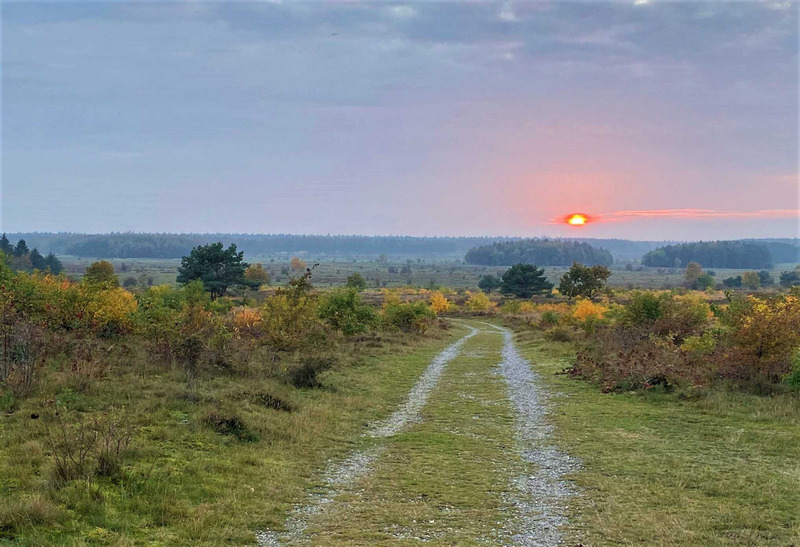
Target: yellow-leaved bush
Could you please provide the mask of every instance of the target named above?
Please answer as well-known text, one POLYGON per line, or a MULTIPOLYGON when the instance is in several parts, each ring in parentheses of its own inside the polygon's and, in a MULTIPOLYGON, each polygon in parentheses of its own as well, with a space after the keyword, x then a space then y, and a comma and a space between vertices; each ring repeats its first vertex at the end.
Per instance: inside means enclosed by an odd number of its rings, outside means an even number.
POLYGON ((430 306, 432 311, 438 315, 438 314, 446 312, 451 308, 451 304, 441 291, 434 291, 430 298, 430 306))
POLYGON ((470 311, 489 311, 495 307, 495 302, 494 304, 484 292, 473 292, 467 291, 467 298, 465 304, 466 309, 470 311))

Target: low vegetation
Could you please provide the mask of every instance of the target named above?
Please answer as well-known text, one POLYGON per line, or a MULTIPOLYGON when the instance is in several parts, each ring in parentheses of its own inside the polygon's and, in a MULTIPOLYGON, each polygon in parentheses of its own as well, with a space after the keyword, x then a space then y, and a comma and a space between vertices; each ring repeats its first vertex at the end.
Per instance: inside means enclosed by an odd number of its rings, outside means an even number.
MULTIPOLYGON (((740 285, 729 287, 697 262, 681 270, 682 285, 671 290, 609 289, 614 270, 575 263, 556 280, 548 280, 544 269, 524 262, 481 279, 481 291, 441 288, 368 291, 366 278, 352 271, 343 285, 321 291, 311 283, 318 267, 297 257, 287 268, 287 282, 273 287, 269 268, 246 264, 236 247, 219 244, 195 248, 183 261, 179 286, 122 283, 109 260, 89 264, 79 282, 47 271, 16 271, 0 261, 0 404, 4 433, 0 440, 0 539, 33 544, 69 544, 78 537, 94 543, 148 542, 210 544, 251 542, 254 529, 280 527, 287 510, 313 482, 309 477, 331 456, 345 452, 368 421, 386 415, 401 399, 430 359, 450 340, 448 315, 477 324, 487 319, 512 325, 541 369, 558 374, 547 379, 577 397, 557 419, 559 440, 587 463, 576 479, 595 509, 573 508, 592 542, 643 542, 644 535, 623 522, 622 509, 668 544, 718 542, 709 516, 688 517, 683 531, 657 519, 666 509, 646 480, 655 481, 670 499, 710 507, 706 499, 685 493, 647 467, 647 459, 679 467, 703 492, 714 488, 715 462, 699 462, 698 442, 721 450, 729 444, 776 467, 762 472, 740 461, 748 480, 765 480, 773 494, 790 505, 797 497, 772 474, 786 471, 780 460, 799 440, 789 435, 770 452, 746 408, 763 414, 777 436, 795 419, 800 392, 800 292, 761 271, 742 271, 740 285), (692 423, 741 428, 749 437, 731 443, 692 423), (676 412, 686 420, 685 436, 668 424, 644 422, 676 412), (689 442, 671 459, 665 455, 665 440, 689 442), (605 400, 622 415, 600 412, 597 422, 590 422, 605 400), (608 477, 615 469, 627 490, 608 477)), ((379 482, 366 485, 367 499, 393 500, 392 492, 425 492, 427 487, 409 483, 418 469, 457 468, 464 455, 443 456, 439 448, 475 446, 475 467, 457 481, 469 506, 468 484, 487 482, 481 466, 491 455, 489 447, 461 438, 418 449, 412 433, 393 442, 396 456, 414 447, 410 460, 395 461, 403 479, 378 471, 379 482)), ((747 490, 738 480, 717 482, 725 511, 744 524, 729 537, 751 542, 790 538, 798 523, 760 497, 752 510, 760 517, 744 517, 734 508, 747 490), (771 524, 769 533, 756 529, 755 518, 771 524), (789 526, 787 533, 773 531, 777 521, 789 526)), ((455 363, 443 383, 463 391, 499 392, 494 376, 458 376, 457 371, 496 361, 496 356, 479 352, 455 363)), ((427 415, 457 427, 456 393, 434 396, 427 415)), ((500 509, 499 498, 480 496, 480 508, 484 534, 500 509)), ((469 344, 496 352, 499 341, 484 333, 469 344)), ((341 523, 372 517, 376 506, 371 501, 341 523)), ((491 442, 505 442, 509 432, 495 428, 491 442)), ((333 526, 325 531, 361 538, 358 528, 346 533, 333 526)), ((417 528, 412 510, 401 517, 417 528)), ((735 456, 714 460, 733 467, 735 456)))

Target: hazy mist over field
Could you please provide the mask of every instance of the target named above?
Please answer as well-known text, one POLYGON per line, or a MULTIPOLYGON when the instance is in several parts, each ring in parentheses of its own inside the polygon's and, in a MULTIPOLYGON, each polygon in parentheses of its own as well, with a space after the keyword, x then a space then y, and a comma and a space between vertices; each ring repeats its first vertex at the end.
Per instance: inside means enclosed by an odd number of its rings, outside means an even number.
POLYGON ((798 232, 798 5, 794 2, 637 2, 295 3, 113 2, 7 3, 3 4, 3 162, 0 228, 5 231, 139 231, 623 237, 631 239, 699 239, 752 237, 794 237, 798 232), (571 212, 587 213, 598 220, 578 229, 557 221, 571 212))

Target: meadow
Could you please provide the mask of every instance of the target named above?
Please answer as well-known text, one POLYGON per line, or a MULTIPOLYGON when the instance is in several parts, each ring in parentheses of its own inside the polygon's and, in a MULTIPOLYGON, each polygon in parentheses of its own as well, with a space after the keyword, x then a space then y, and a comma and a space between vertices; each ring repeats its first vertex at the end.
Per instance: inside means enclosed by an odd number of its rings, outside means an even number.
MULTIPOLYGON (((311 533, 319 544, 393 544, 406 542, 511 544, 538 519, 536 511, 557 512, 557 541, 595 545, 787 545, 798 541, 800 526, 795 509, 800 489, 794 455, 800 447, 796 424, 800 414, 800 293, 778 286, 762 291, 627 288, 633 280, 670 274, 682 286, 687 272, 611 270, 608 287, 590 298, 549 293, 527 298, 475 290, 480 275, 501 270, 459 264, 328 262, 303 272, 297 262, 262 261, 273 277, 268 288, 241 288, 215 299, 198 280, 175 285, 176 261, 134 260, 88 263, 64 258, 65 275, 14 272, 0 264, 2 359, 0 391, 0 542, 25 545, 254 544, 263 530, 285 533, 288 544, 311 533), (499 326, 513 329, 520 354, 529 360, 541 399, 530 409, 552 445, 575 462, 529 502, 520 502, 519 476, 538 476, 547 467, 520 447, 521 413, 509 394, 510 371, 498 366, 510 359, 499 326), (410 404, 425 389, 419 408, 393 432, 375 437, 367 433, 410 404), (409 267, 421 279, 438 273, 449 286, 389 280, 392 267, 409 267), (341 485, 330 464, 375 453, 369 465, 341 468, 353 477, 341 485), (308 511, 308 522, 291 524, 294 512, 316 499, 331 499, 324 509, 308 511), (126 277, 154 276, 153 282, 124 286, 126 277), (423 384, 433 365, 446 353, 434 380, 423 384), (354 272, 366 278, 366 289, 352 279, 354 272)), ((560 270, 545 269, 546 277, 557 282, 560 270)))
MULTIPOLYGON (((322 288, 329 288, 343 285, 351 273, 360 273, 366 280, 370 289, 407 287, 432 288, 475 289, 480 278, 487 274, 499 275, 508 268, 500 266, 479 266, 464 264, 462 260, 454 258, 413 257, 399 260, 390 258, 385 262, 378 262, 374 257, 356 256, 345 259, 333 259, 323 256, 318 257, 299 255, 307 265, 319 264, 315 271, 315 286, 322 288)), ((684 281, 685 271, 681 268, 648 268, 637 265, 618 264, 610 267, 613 273, 608 282, 609 287, 658 289, 680 287, 684 281)), ((175 283, 175 277, 180 263, 180 259, 108 259, 114 266, 121 280, 132 278, 137 281, 144 275, 144 282, 156 285, 175 283)), ((290 255, 276 256, 247 256, 249 262, 263 264, 275 284, 283 284, 292 275, 290 255)), ((60 256, 67 274, 77 279, 81 277, 86 267, 99 258, 60 256)), ((568 269, 567 267, 545 267, 546 275, 551 282, 557 282, 568 269)), ((718 280, 743 274, 747 269, 719 269, 714 272, 718 280)), ((776 264, 769 272, 777 281, 780 272, 793 269, 795 264, 776 264)))

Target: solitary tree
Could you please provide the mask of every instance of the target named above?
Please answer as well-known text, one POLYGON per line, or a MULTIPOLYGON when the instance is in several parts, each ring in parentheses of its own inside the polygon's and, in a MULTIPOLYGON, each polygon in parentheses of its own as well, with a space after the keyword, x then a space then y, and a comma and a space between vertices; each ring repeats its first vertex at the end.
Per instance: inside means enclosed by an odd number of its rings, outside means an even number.
POLYGON ((695 283, 699 276, 703 274, 703 268, 699 263, 695 262, 691 262, 686 266, 685 277, 686 285, 691 288, 695 283))
POLYGON ((781 286, 790 287, 800 285, 800 273, 796 270, 792 271, 785 271, 780 273, 779 281, 781 286))
POLYGON ((707 290, 714 287, 716 284, 713 276, 709 272, 705 272, 696 279, 694 284, 694 288, 698 290, 707 290))
POLYGON ((478 282, 478 287, 486 293, 490 293, 500 288, 501 284, 501 280, 497 275, 487 274, 482 276, 478 282))
POLYGON ((261 263, 249 265, 245 270, 244 275, 245 284, 252 288, 257 290, 261 286, 270 282, 270 277, 268 272, 264 269, 261 263))
POLYGON ((225 250, 221 242, 194 247, 189 256, 182 257, 182 263, 178 270, 177 282, 185 285, 194 280, 201 280, 204 287, 211 295, 212 300, 224 294, 229 286, 244 283, 244 273, 249 264, 243 263, 243 252, 237 252, 236 244, 232 244, 225 250))
POLYGON ((766 287, 774 285, 775 281, 769 271, 765 270, 760 270, 758 274, 760 281, 760 286, 766 287))
POLYGON ((365 290, 367 287, 367 282, 365 278, 360 273, 356 272, 347 277, 346 282, 346 286, 356 289, 359 292, 365 290))
POLYGON ((749 271, 742 274, 742 284, 746 287, 752 290, 758 289, 760 285, 760 278, 757 272, 753 271, 749 271))
POLYGON ((292 257, 290 261, 290 266, 293 271, 302 271, 306 270, 307 266, 306 262, 298 257, 292 257))
POLYGON ((553 287, 553 283, 548 282, 544 274, 544 269, 531 264, 515 264, 502 275, 502 280, 500 290, 501 294, 515 296, 519 298, 529 298, 537 294, 545 294, 550 292, 553 287))
POLYGON ((112 264, 108 261, 102 260, 93 263, 86 268, 83 281, 89 284, 96 285, 102 285, 115 287, 119 286, 119 281, 112 264))
POLYGON ((562 277, 559 284, 558 289, 560 293, 571 298, 580 296, 592 298, 602 291, 608 278, 611 274, 610 270, 605 266, 597 265, 591 267, 575 262, 570 268, 562 277))

